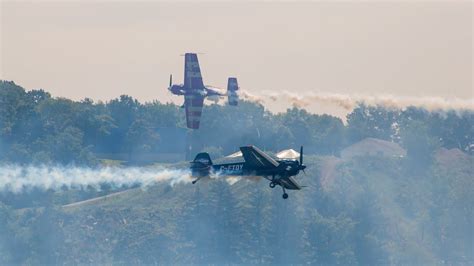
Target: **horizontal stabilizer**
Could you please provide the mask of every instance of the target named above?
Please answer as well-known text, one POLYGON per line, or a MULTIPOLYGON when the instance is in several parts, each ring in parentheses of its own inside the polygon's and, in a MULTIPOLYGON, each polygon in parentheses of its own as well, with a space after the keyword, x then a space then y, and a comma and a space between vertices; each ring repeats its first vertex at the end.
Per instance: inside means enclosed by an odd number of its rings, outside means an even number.
POLYGON ((194 163, 200 163, 204 165, 212 165, 212 161, 209 154, 205 152, 204 152, 197 154, 193 162, 194 163))

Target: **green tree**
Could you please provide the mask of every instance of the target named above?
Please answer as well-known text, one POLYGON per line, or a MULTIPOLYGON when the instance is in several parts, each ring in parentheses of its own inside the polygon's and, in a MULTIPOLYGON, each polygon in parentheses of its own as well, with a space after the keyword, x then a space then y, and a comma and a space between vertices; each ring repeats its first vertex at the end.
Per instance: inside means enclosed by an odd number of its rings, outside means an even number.
POLYGON ((7 265, 12 264, 11 243, 13 242, 14 234, 11 230, 8 230, 8 224, 10 223, 12 212, 10 208, 1 202, 0 203, 0 235, 2 236, 0 239, 0 264, 7 265))
POLYGON ((368 106, 361 104, 354 109, 351 113, 347 115, 347 122, 348 126, 347 130, 350 143, 353 143, 369 137, 391 140, 393 135, 397 132, 394 131, 394 124, 398 119, 399 115, 398 111, 391 111, 380 106, 374 107, 368 106))
POLYGON ((149 152, 153 150, 153 148, 157 146, 159 139, 158 135, 152 127, 146 121, 141 119, 136 119, 129 128, 127 133, 125 137, 126 139, 126 147, 130 157, 133 152, 149 152))
POLYGON ((406 161, 411 165, 412 169, 428 169, 427 167, 432 164, 434 152, 440 145, 439 140, 435 137, 429 134, 428 127, 426 124, 420 121, 409 121, 404 123, 404 126, 400 130, 400 136, 402 145, 407 151, 407 156, 406 161))

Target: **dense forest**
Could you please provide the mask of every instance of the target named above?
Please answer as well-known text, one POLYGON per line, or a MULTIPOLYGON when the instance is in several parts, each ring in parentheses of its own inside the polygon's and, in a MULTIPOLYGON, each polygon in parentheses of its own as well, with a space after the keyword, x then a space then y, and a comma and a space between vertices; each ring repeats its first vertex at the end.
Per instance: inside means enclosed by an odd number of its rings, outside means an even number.
POLYGON ((27 91, 12 82, 2 81, 0 85, 0 186, 6 167, 41 167, 53 165, 59 169, 89 169, 98 173, 113 161, 125 172, 133 166, 150 171, 165 161, 169 163, 171 154, 178 154, 175 163, 202 150, 210 151, 212 158, 234 153, 240 145, 253 144, 269 152, 305 145, 306 174, 296 177, 305 189, 291 192, 288 200, 281 199, 281 189, 271 189, 265 180, 242 180, 233 184, 223 179, 205 180, 197 184, 164 182, 143 186, 115 187, 111 186, 50 189, 31 189, 18 193, 0 190, 0 265, 68 265, 73 264, 114 265, 237 264, 395 265, 471 265, 474 261, 474 164, 474 113, 470 111, 429 112, 415 107, 399 110, 361 104, 350 113, 344 121, 334 116, 312 114, 303 109, 292 108, 283 113, 273 114, 257 103, 242 101, 237 108, 213 104, 205 107, 200 129, 192 132, 184 128, 184 111, 177 105, 157 102, 141 103, 129 96, 123 96, 104 103, 90 100, 75 101, 53 97, 43 89, 27 91), (362 144, 369 150, 377 145, 394 147, 404 151, 402 156, 366 152, 347 154, 362 144), (145 161, 141 154, 151 155, 145 161))
POLYGON ((35 90, 27 91, 13 82, 0 81, 0 161, 23 164, 38 164, 51 163, 85 165, 95 165, 101 160, 115 154, 126 154, 125 159, 134 159, 133 154, 150 153, 170 153, 169 142, 177 142, 172 152, 183 153, 191 146, 193 154, 205 149, 215 156, 230 154, 244 144, 253 144, 266 150, 273 151, 304 145, 309 153, 321 155, 338 155, 342 148, 368 137, 383 139, 401 144, 412 156, 427 156, 439 147, 456 148, 472 154, 474 139, 474 112, 469 111, 430 112, 414 107, 403 110, 388 110, 383 107, 374 107, 361 105, 348 114, 346 123, 334 116, 312 114, 297 108, 288 109, 285 113, 273 114, 265 110, 264 106, 251 102, 242 101, 238 107, 215 105, 205 106, 200 129, 194 132, 184 129, 184 111, 177 105, 155 101, 150 103, 141 103, 129 96, 124 95, 107 102, 94 102, 87 98, 78 102, 63 98, 55 98, 43 90, 35 90), (170 136, 160 136, 160 129, 182 129, 184 140, 175 135, 170 136))

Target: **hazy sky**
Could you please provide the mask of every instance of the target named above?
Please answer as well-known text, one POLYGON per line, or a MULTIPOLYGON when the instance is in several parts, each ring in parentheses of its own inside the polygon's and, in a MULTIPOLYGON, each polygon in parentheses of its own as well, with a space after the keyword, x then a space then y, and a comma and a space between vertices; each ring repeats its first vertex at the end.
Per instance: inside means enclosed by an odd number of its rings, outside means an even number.
POLYGON ((180 97, 170 95, 167 90, 169 74, 173 72, 176 82, 182 82, 184 58, 179 55, 189 51, 203 53, 199 58, 205 84, 225 88, 228 75, 238 77, 241 88, 253 92, 286 90, 301 93, 313 91, 353 94, 390 94, 400 96, 431 96, 473 98, 473 5, 471 1, 409 2, 405 1, 321 2, 279 3, 275 2, 179 3, 150 1, 144 2, 100 2, 96 1, 78 2, 11 2, 1 0, 0 30, 0 79, 13 80, 27 89, 42 88, 57 96, 81 99, 85 97, 107 100, 123 94, 128 94, 141 100, 182 101, 180 97))

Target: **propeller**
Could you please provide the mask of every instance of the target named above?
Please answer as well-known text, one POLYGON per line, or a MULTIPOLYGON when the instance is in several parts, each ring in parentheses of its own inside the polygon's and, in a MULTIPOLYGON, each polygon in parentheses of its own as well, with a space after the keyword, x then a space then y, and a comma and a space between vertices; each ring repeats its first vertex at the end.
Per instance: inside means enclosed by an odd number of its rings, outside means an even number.
POLYGON ((303 146, 301 146, 300 151, 300 165, 304 164, 303 163, 303 146))
POLYGON ((299 166, 301 170, 302 170, 304 174, 306 174, 305 171, 306 166, 304 165, 303 164, 303 146, 301 146, 300 151, 300 158, 299 162, 300 166, 299 166))

